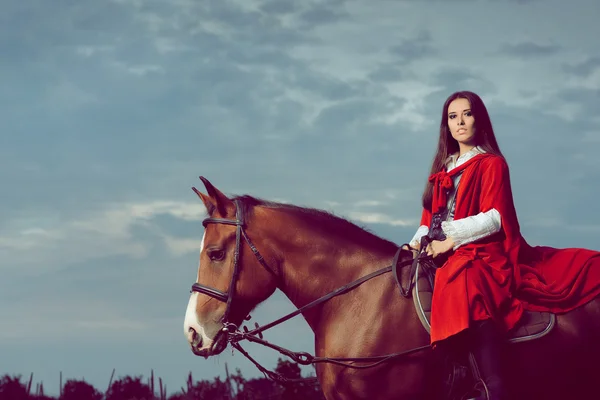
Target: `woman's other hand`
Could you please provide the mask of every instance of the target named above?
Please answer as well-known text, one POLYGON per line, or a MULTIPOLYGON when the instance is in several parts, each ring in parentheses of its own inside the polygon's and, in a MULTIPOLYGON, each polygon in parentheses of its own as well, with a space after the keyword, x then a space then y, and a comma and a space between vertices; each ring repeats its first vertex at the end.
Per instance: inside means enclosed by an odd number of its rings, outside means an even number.
POLYGON ((427 246, 426 250, 426 254, 434 258, 441 254, 445 253, 451 250, 455 245, 454 241, 450 238, 446 238, 446 239, 442 241, 434 240, 427 246))

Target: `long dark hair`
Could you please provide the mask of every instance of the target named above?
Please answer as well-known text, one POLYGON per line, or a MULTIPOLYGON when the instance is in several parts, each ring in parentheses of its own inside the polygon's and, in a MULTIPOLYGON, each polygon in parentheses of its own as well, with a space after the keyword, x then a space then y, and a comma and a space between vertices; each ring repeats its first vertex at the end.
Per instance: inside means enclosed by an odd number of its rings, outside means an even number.
MULTIPOLYGON (((503 157, 498 145, 487 109, 481 98, 475 93, 468 91, 460 91, 452 94, 448 97, 444 104, 441 117, 439 139, 436 153, 433 159, 430 174, 434 174, 440 171, 444 168, 447 157, 459 151, 459 147, 458 143, 452 136, 448 124, 448 112, 449 104, 456 99, 463 98, 468 100, 470 104, 470 108, 475 121, 475 145, 479 146, 489 153, 503 157)), ((422 203, 424 208, 430 210, 432 205, 433 185, 428 180, 422 197, 422 203)))

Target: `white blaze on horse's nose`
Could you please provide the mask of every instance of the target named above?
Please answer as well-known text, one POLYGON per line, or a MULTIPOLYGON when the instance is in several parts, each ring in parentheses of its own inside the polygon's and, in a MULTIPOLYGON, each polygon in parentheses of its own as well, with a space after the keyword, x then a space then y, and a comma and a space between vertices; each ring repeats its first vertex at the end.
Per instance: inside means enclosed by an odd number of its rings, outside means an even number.
MULTIPOLYGON (((204 330, 200 324, 197 315, 197 307, 198 297, 199 293, 193 292, 190 296, 185 315, 184 324, 184 334, 189 342, 192 343, 194 336, 192 329, 199 335, 204 338, 206 337, 204 330)), ((201 242, 200 253, 202 253, 204 246, 205 236, 205 232, 203 236, 201 242)), ((198 283, 199 277, 199 265, 196 283, 198 283)))
POLYGON ((184 334, 190 344, 194 339, 194 332, 196 332, 199 336, 203 337, 205 336, 204 331, 199 322, 197 316, 196 312, 196 308, 198 297, 198 293, 195 292, 191 294, 188 304, 185 316, 184 325, 184 334))

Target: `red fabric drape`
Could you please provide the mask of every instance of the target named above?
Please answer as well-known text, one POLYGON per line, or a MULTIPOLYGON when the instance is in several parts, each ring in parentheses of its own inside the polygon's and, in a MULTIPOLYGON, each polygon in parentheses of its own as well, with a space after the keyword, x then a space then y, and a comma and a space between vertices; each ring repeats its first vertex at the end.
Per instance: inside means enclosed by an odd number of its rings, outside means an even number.
MULTIPOLYGON (((512 328, 518 321, 524 309, 538 311, 567 312, 586 303, 600 294, 600 252, 588 249, 574 248, 559 249, 545 246, 531 247, 522 237, 513 201, 508 165, 502 157, 489 154, 474 156, 464 170, 457 193, 455 219, 465 218, 495 208, 501 215, 501 231, 491 236, 463 246, 452 252, 444 266, 437 271, 436 276, 431 318, 431 340, 433 344, 468 328, 470 321, 492 318, 507 330, 512 328)), ((434 175, 430 178, 438 187, 434 187, 434 208, 445 200, 439 189, 447 185, 444 174, 434 175)), ((431 210, 423 210, 421 224, 431 226, 431 210)))

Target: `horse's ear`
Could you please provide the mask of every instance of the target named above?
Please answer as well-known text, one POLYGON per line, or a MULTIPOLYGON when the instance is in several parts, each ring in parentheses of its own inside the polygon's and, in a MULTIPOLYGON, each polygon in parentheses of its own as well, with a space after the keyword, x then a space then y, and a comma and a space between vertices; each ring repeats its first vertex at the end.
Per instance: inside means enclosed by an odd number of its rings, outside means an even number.
POLYGON ((192 189, 202 201, 206 208, 208 215, 211 216, 213 215, 216 209, 216 204, 214 204, 211 198, 204 194, 194 187, 192 187, 192 189))
POLYGON ((207 179, 200 175, 200 180, 204 183, 208 196, 203 194, 193 187, 193 189, 206 206, 208 212, 211 217, 216 210, 222 217, 226 217, 228 215, 228 211, 232 212, 235 208, 234 204, 229 198, 210 183, 207 179))

